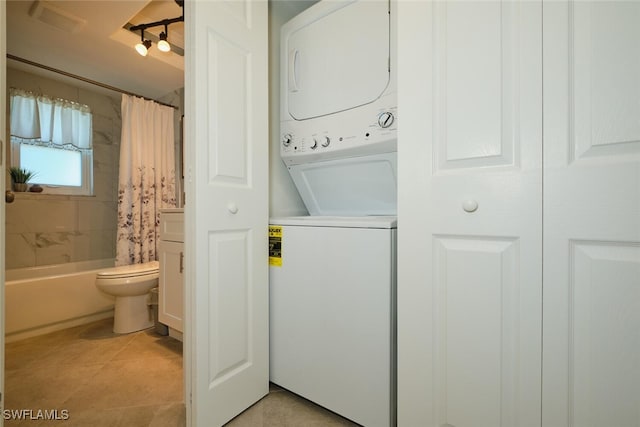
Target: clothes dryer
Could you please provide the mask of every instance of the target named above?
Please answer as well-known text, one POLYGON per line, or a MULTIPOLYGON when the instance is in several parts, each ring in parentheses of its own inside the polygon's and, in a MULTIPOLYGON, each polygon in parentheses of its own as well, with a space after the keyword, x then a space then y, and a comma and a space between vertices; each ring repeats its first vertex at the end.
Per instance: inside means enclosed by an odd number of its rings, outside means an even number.
POLYGON ((281 137, 280 154, 308 210, 311 215, 396 215, 397 161, 397 132, 398 120, 395 71, 395 25, 390 1, 363 0, 359 1, 321 1, 287 22, 281 29, 281 137))

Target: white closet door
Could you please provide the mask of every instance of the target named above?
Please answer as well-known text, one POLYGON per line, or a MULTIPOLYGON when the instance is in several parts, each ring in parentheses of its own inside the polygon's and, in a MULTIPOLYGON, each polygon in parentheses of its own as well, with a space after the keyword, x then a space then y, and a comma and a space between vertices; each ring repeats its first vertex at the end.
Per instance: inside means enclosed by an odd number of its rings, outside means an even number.
POLYGON ((222 425, 268 393, 268 173, 268 125, 267 0, 225 1, 186 1, 185 118, 187 157, 185 227, 186 294, 187 298, 186 346, 188 359, 187 388, 193 393, 188 414, 190 425, 213 427, 222 425))
POLYGON ((542 215, 542 4, 531 2, 435 2, 399 2, 399 108, 402 112, 402 123, 399 127, 399 175, 398 380, 398 420, 400 426, 451 427, 493 427, 540 426, 541 363, 542 215))
POLYGON ((559 2, 554 0, 544 4, 544 283, 543 426, 550 427, 639 427, 640 423, 640 57, 640 2, 559 2))

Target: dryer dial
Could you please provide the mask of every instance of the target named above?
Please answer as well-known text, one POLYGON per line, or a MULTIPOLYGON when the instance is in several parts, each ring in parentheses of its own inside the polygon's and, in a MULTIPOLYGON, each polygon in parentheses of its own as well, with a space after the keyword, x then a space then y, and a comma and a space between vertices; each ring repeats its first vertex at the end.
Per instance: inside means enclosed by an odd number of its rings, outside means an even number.
POLYGON ((322 138, 321 137, 322 143, 321 145, 324 147, 328 147, 330 144, 330 138, 326 136, 322 138))
POLYGON ((291 144, 292 140, 292 135, 290 134, 285 134, 282 139, 283 146, 287 147, 291 144))
POLYGON ((318 138, 314 138, 313 141, 312 145, 309 147, 314 150, 318 147, 318 138))
POLYGON ((392 125, 394 121, 394 117, 393 113, 389 112, 382 112, 378 117, 378 122, 379 126, 383 128, 387 128, 391 126, 392 125))

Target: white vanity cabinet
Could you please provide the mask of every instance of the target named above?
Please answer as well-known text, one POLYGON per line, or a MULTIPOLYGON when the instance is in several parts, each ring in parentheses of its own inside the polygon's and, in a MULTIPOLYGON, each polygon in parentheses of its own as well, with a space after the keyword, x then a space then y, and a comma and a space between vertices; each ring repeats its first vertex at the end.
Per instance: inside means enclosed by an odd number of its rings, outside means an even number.
POLYGON ((159 279, 159 321, 169 327, 169 335, 182 340, 184 305, 184 215, 182 209, 162 209, 160 217, 159 264, 160 268, 159 279))

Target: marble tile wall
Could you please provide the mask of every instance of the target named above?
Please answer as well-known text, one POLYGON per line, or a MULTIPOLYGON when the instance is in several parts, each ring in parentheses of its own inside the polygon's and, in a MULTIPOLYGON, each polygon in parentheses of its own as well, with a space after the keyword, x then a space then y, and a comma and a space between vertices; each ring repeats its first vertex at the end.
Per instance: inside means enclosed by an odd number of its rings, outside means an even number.
POLYGON ((176 173, 176 199, 178 202, 178 207, 182 207, 184 204, 184 182, 182 169, 183 145, 181 144, 182 138, 182 131, 181 124, 184 113, 184 88, 180 88, 158 99, 160 101, 178 107, 174 111, 174 134, 176 143, 175 148, 175 153, 176 165, 175 169, 176 173))
MULTIPOLYGON (((120 94, 113 92, 100 92, 74 85, 74 81, 64 82, 29 73, 18 69, 7 68, 7 87, 15 87, 90 105, 93 115, 94 177, 94 196, 67 196, 27 193, 17 193, 14 203, 6 204, 6 268, 10 269, 115 257, 115 249, 117 218, 117 185, 121 123, 120 108, 120 94)), ((10 154, 8 146, 5 154, 10 164, 10 154)), ((11 182, 7 173, 6 182, 11 182)))

